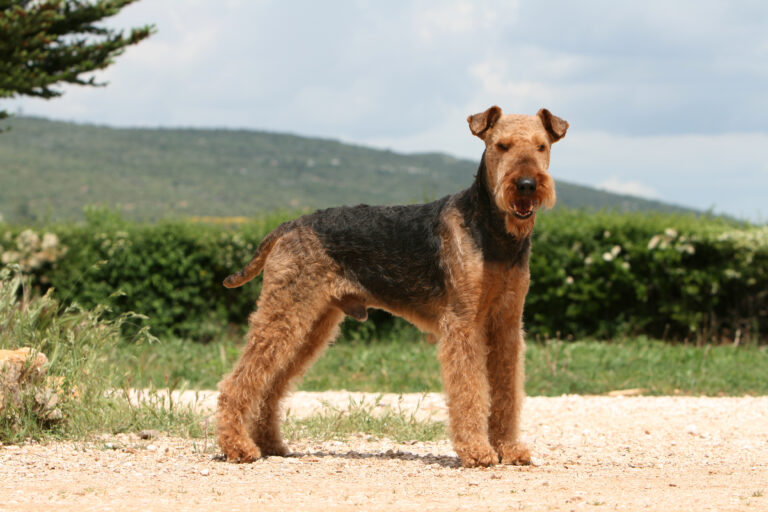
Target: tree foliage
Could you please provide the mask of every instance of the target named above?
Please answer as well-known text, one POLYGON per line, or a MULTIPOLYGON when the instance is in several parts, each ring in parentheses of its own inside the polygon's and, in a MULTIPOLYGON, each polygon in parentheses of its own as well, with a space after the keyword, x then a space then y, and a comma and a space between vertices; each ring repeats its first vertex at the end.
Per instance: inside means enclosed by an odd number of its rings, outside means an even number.
MULTIPOLYGON (((51 0, 47 1, 25 0, 0 0, 0 98, 20 95, 47 98, 57 97, 64 93, 55 86, 66 83, 89 86, 103 86, 89 73, 108 67, 126 47, 135 44, 148 37, 155 29, 150 25, 132 29, 128 34, 99 24, 102 20, 118 13, 122 8, 137 0, 51 0)), ((6 111, 0 109, 0 119, 8 116, 6 111)))

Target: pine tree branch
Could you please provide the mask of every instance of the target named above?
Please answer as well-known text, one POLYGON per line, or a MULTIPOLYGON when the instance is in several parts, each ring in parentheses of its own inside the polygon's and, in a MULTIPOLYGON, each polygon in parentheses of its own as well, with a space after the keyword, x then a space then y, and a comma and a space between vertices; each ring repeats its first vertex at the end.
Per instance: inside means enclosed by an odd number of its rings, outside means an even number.
MULTIPOLYGON (((97 87, 106 85, 88 74, 107 67, 129 46, 134 45, 150 36, 156 29, 151 25, 135 28, 126 34, 121 31, 104 27, 98 24, 104 19, 119 13, 121 9, 138 0, 52 0, 46 1, 14 0, 0 0, 0 98, 11 98, 19 95, 46 98, 61 96, 63 92, 55 86, 62 84, 72 84, 97 87)), ((6 111, 0 109, 0 120, 8 116, 6 111)))

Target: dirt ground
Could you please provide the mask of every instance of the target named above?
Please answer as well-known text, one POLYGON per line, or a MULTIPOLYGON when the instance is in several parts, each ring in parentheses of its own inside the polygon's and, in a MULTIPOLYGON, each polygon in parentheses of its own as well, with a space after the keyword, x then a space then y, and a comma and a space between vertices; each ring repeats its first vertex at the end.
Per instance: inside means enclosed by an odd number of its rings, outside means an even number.
MULTIPOLYGON (((89 443, 69 442, 42 445, 0 446, 0 510, 318 510, 620 510, 768 511, 768 397, 718 398, 672 397, 599 397, 565 396, 554 398, 528 398, 524 411, 524 436, 535 452, 535 466, 462 469, 448 442, 399 444, 358 435, 343 441, 317 442, 309 440, 291 443, 294 454, 287 458, 270 457, 245 466, 216 461, 211 440, 185 440, 160 436, 141 440, 137 434, 107 436, 89 443)), ((323 395, 307 393, 294 396, 288 408, 302 412, 302 403, 321 403, 323 395)), ((425 400, 421 396, 386 397, 403 409, 425 400)), ((444 414, 444 402, 432 395, 428 404, 437 419, 444 414)), ((344 394, 327 395, 343 404, 344 394)))

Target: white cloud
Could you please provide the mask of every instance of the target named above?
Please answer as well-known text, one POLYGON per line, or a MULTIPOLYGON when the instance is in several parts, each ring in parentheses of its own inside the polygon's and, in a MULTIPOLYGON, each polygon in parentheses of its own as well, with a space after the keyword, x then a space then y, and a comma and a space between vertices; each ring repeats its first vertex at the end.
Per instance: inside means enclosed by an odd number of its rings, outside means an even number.
POLYGON ((755 133, 700 135, 631 136, 599 132, 581 132, 573 122, 568 135, 553 148, 552 173, 556 178, 592 186, 617 185, 613 190, 619 192, 618 185, 633 183, 637 184, 633 193, 643 193, 643 187, 648 187, 653 194, 648 197, 704 210, 712 208, 717 212, 758 219, 760 212, 765 212, 765 197, 768 192, 768 133, 755 133))
POLYGON ((357 138, 357 141, 372 146, 385 149, 391 149, 401 152, 415 153, 432 152, 443 152, 456 156, 479 161, 484 148, 482 141, 471 135, 466 120, 467 116, 481 110, 473 110, 469 107, 463 108, 452 107, 441 121, 429 123, 413 133, 399 136, 381 136, 362 138, 357 138))
POLYGON ((455 0, 450 2, 446 1, 438 2, 419 2, 414 5, 412 17, 413 25, 419 38, 427 42, 435 42, 441 38, 459 36, 482 31, 497 30, 500 21, 506 24, 510 24, 517 20, 517 13, 519 6, 517 1, 504 0, 495 2, 474 2, 467 0, 455 0))
POLYGON ((629 195, 653 199, 659 198, 659 194, 654 188, 637 181, 622 181, 614 176, 609 179, 598 184, 597 183, 597 188, 611 192, 625 195, 629 195))

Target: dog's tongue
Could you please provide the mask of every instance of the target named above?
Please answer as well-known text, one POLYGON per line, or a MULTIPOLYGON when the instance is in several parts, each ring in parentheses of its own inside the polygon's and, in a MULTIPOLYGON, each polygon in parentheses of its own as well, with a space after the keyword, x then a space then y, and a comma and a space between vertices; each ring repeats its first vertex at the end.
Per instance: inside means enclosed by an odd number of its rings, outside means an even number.
POLYGON ((515 210, 517 214, 522 216, 526 215, 530 213, 532 209, 533 203, 531 200, 525 199, 520 199, 514 202, 515 210))

